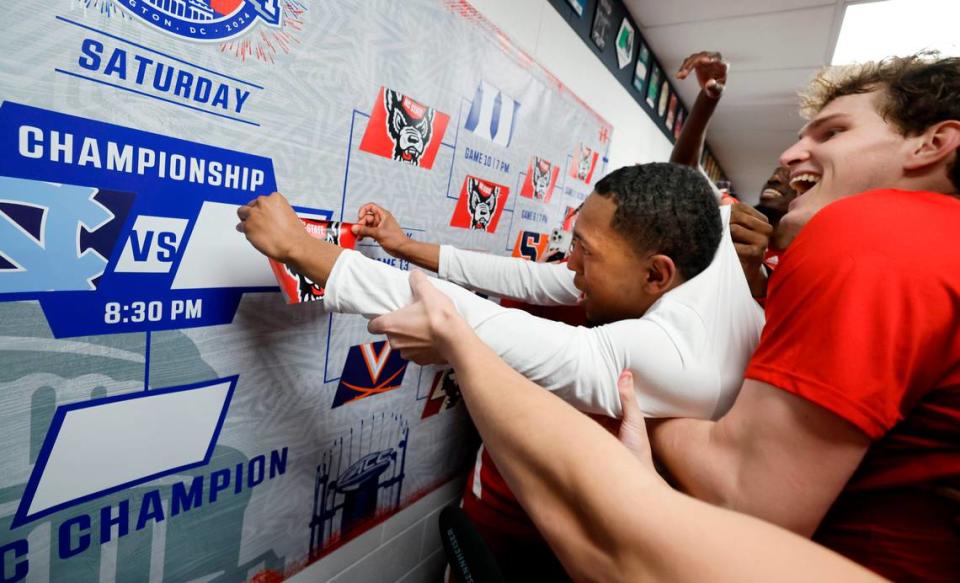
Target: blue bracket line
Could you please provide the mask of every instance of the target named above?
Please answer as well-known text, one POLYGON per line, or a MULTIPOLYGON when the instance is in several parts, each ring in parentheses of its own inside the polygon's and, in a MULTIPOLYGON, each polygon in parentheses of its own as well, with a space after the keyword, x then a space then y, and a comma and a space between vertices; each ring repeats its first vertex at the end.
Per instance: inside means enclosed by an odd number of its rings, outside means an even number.
POLYGON ((348 139, 347 152, 344 174, 341 201, 341 205, 339 219, 342 223, 345 206, 345 202, 348 180, 348 176, 352 151, 352 143, 354 134, 355 118, 357 114, 361 115, 369 119, 371 115, 355 109, 353 109, 351 116, 350 134, 348 139))
POLYGON ((465 101, 470 102, 465 98, 461 97, 461 102, 458 108, 457 128, 455 134, 454 144, 452 145, 453 151, 451 160, 446 193, 446 198, 457 200, 457 196, 450 197, 450 189, 452 181, 452 177, 454 166, 456 162, 456 147, 458 143, 462 116, 463 102, 465 101))
POLYGON ((333 322, 333 312, 328 317, 328 326, 327 343, 325 352, 324 367, 323 384, 326 384, 340 379, 340 377, 332 379, 328 379, 327 376, 329 361, 329 357, 330 345, 333 322))
POLYGON ((144 391, 149 391, 150 362, 151 346, 151 331, 147 330, 145 334, 145 359, 144 382, 144 391))
MULTIPOLYGON (((528 173, 524 172, 519 172, 517 179, 517 185, 513 208, 510 210, 511 214, 511 219, 510 226, 507 231, 508 234, 506 251, 512 252, 512 248, 509 246, 510 242, 510 236, 512 233, 515 216, 516 205, 518 204, 518 200, 520 196, 520 189, 522 184, 521 177, 525 177, 528 173)), ((508 212, 505 208, 503 212, 508 212)))
POLYGON ((418 402, 423 400, 429 398, 430 395, 429 390, 425 397, 420 398, 420 390, 422 382, 422 378, 423 366, 419 366, 417 385, 417 392, 415 400, 418 402))

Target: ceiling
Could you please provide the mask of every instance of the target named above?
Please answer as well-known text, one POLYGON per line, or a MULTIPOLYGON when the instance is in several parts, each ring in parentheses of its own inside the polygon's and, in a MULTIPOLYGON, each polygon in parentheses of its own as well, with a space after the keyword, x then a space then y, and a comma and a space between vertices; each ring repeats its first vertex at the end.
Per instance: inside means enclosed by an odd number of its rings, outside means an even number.
MULTIPOLYGON (((727 87, 709 128, 707 143, 733 182, 740 199, 753 204, 757 202, 761 187, 776 165, 779 154, 794 141, 803 121, 797 114, 797 95, 819 68, 829 63, 847 0, 624 0, 656 56, 667 71, 675 72, 686 55, 701 50, 718 50, 731 64, 727 87)), ((674 80, 675 87, 688 105, 692 105, 699 90, 696 80, 689 78, 682 82, 674 80)))

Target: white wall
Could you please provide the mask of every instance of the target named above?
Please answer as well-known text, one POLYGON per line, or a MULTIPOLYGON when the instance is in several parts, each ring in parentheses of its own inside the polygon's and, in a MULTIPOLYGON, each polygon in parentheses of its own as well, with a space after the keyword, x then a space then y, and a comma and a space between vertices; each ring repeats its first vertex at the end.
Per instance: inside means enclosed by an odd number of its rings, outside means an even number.
MULTIPOLYGON (((614 127, 607 170, 641 162, 666 161, 673 146, 629 94, 546 0, 471 0, 474 6, 535 60, 542 65, 614 127)), ((290 579, 294 583, 329 581, 337 583, 368 583, 400 581, 404 583, 432 583, 437 581, 444 563, 437 523, 440 508, 457 501, 462 491, 462 481, 455 480, 354 540, 290 579)))
POLYGON ((474 6, 535 60, 553 74, 575 94, 613 125, 614 129, 607 171, 631 164, 667 160, 673 146, 628 92, 612 75, 554 8, 545 0, 470 0, 474 6))

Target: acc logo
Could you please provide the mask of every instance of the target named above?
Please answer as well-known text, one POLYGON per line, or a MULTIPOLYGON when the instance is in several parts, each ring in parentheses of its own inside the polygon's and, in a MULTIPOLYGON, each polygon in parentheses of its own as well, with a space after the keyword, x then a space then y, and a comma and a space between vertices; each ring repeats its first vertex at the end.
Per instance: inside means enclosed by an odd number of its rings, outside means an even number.
POLYGON ((117 0, 116 4, 129 14, 162 31, 191 40, 206 42, 218 42, 230 39, 242 34, 259 20, 273 27, 280 27, 282 23, 282 10, 278 0, 117 0))
POLYGON ((127 240, 115 270, 117 272, 154 273, 168 273, 172 267, 189 220, 185 219, 141 215, 137 217, 135 224, 127 240))
POLYGON ((400 388, 408 361, 402 358, 399 352, 393 352, 387 340, 350 347, 332 407, 336 408, 346 403, 361 399, 400 388))

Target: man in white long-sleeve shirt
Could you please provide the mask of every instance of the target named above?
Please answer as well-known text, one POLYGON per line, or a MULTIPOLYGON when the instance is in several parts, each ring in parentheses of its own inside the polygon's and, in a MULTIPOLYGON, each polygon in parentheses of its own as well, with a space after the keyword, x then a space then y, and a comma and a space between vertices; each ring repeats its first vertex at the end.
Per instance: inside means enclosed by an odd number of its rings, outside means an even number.
MULTIPOLYGON (((436 282, 481 338, 517 371, 586 412, 619 417, 622 409, 615 387, 620 371, 630 369, 636 377, 640 407, 647 416, 715 418, 732 406, 745 366, 759 338, 763 315, 750 294, 728 231, 729 210, 718 208, 709 183, 700 173, 689 168, 662 163, 624 167, 601 179, 583 205, 574 230, 574 248, 567 264, 550 265, 457 250, 451 247, 436 249, 436 267, 441 277, 483 291, 535 303, 583 305, 594 328, 574 327, 503 308, 449 282, 436 282)), ((411 303, 407 274, 361 255, 309 237, 283 195, 273 194, 241 207, 239 228, 262 253, 288 264, 326 288, 325 305, 328 310, 375 317, 411 303)))

